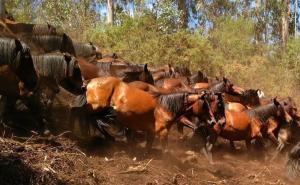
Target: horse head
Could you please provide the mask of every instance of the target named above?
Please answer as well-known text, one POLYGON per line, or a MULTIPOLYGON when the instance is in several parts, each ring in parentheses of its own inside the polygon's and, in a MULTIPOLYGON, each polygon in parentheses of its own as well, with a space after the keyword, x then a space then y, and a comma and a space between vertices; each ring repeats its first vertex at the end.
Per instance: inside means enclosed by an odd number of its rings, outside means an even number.
POLYGON ((30 91, 34 91, 37 87, 38 83, 38 77, 34 67, 32 58, 29 47, 24 43, 23 43, 17 39, 15 39, 15 50, 17 54, 17 57, 15 61, 16 63, 16 73, 19 77, 22 82, 24 82, 24 85, 26 89, 30 91))
POLYGON ((285 101, 282 103, 276 99, 278 98, 276 96, 273 100, 273 104, 275 105, 276 109, 276 116, 279 117, 283 118, 287 123, 292 123, 293 119, 289 113, 285 110, 284 105, 287 104, 285 101))

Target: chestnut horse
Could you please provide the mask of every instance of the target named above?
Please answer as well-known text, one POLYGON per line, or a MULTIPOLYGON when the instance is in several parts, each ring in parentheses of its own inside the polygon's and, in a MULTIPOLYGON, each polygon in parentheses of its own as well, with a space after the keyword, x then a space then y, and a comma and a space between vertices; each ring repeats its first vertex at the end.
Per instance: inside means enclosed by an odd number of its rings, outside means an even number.
POLYGON ((116 114, 116 119, 124 126, 130 129, 144 131, 147 133, 147 143, 146 147, 148 152, 151 149, 153 140, 155 135, 158 135, 161 140, 164 148, 166 145, 168 132, 173 123, 179 119, 187 112, 189 106, 198 100, 203 95, 183 93, 178 93, 166 95, 157 95, 157 98, 146 92, 136 88, 128 86, 128 85, 117 78, 113 77, 100 77, 91 80, 88 84, 86 90, 86 103, 85 107, 91 112, 95 113, 103 111, 106 107, 112 107, 116 114))
POLYGON ((224 102, 222 96, 218 96, 218 102, 216 108, 212 108, 214 112, 219 115, 217 117, 224 116, 224 118, 219 119, 218 124, 212 125, 208 125, 210 133, 206 145, 203 149, 204 153, 210 162, 212 162, 211 150, 218 136, 220 136, 226 139, 233 141, 245 140, 247 148, 251 148, 251 139, 262 139, 262 129, 265 125, 266 121, 271 117, 274 117, 282 119, 289 123, 293 120, 290 115, 285 111, 283 105, 275 99, 270 103, 266 105, 251 109, 246 110, 241 112, 235 112, 229 111, 224 108, 224 102))

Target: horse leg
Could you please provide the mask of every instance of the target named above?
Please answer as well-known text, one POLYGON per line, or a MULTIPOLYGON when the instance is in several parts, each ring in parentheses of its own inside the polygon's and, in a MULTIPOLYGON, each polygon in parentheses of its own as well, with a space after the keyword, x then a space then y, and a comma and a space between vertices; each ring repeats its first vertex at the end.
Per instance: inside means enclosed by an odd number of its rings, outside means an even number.
POLYGON ((162 145, 162 149, 163 153, 167 153, 168 152, 167 148, 168 142, 168 129, 164 128, 166 129, 162 129, 164 130, 160 131, 159 135, 161 144, 162 145))
POLYGON ((183 139, 183 127, 184 127, 182 123, 178 121, 177 123, 176 121, 177 125, 177 130, 180 134, 180 139, 183 139))
POLYGON ((155 136, 155 134, 151 132, 147 132, 146 141, 146 151, 145 155, 149 154, 151 152, 152 146, 155 136))
POLYGON ((286 144, 289 136, 289 135, 288 131, 285 129, 280 129, 279 133, 278 134, 278 138, 277 143, 278 141, 278 145, 277 147, 274 155, 271 160, 274 160, 283 149, 285 145, 285 142, 286 144))
POLYGON ((252 139, 246 139, 245 142, 247 150, 252 151, 251 140, 252 139))
POLYGON ((236 151, 236 147, 235 146, 234 141, 230 140, 230 146, 233 151, 236 151))
POLYGON ((207 159, 209 160, 210 164, 213 164, 212 154, 212 150, 213 146, 215 143, 217 139, 217 135, 218 134, 215 133, 211 134, 209 137, 208 135, 207 141, 204 148, 203 147, 202 151, 207 159))

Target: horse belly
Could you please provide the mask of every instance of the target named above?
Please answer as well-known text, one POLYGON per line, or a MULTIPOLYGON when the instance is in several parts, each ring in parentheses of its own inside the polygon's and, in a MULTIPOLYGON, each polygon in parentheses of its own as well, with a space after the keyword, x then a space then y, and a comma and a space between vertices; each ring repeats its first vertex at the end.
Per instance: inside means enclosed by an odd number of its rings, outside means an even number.
POLYGON ((125 112, 127 113, 122 112, 118 112, 117 114, 118 119, 124 126, 135 130, 146 131, 154 132, 154 125, 155 121, 154 119, 153 112, 151 112, 144 114, 138 114, 130 112, 125 112))
POLYGON ((223 130, 220 134, 220 135, 222 138, 234 141, 239 141, 244 140, 248 138, 249 138, 249 133, 248 131, 244 131, 228 130, 223 130))

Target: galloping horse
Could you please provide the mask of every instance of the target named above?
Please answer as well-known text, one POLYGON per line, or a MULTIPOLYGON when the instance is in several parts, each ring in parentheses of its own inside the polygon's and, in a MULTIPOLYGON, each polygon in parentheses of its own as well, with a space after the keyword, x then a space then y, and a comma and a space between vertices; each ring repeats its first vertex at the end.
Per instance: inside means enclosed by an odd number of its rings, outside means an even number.
POLYGON ((145 131, 147 134, 147 147, 148 152, 151 148, 155 134, 159 136, 164 146, 166 146, 166 142, 169 129, 176 120, 181 118, 181 116, 185 114, 189 106, 199 99, 203 95, 183 93, 166 95, 158 95, 157 98, 150 94, 139 89, 129 86, 119 79, 112 77, 99 77, 91 80, 88 84, 86 90, 86 100, 87 104, 85 106, 89 111, 95 113, 103 111, 106 107, 112 107, 116 113, 116 117, 119 122, 126 127, 135 130, 145 131))
POLYGON ((275 99, 270 103, 266 105, 251 109, 248 109, 242 112, 234 112, 226 110, 222 96, 218 96, 218 105, 215 109, 212 108, 215 113, 224 118, 219 120, 217 124, 208 126, 210 133, 206 146, 203 150, 210 162, 212 162, 211 150, 218 136, 220 136, 224 138, 232 141, 245 140, 247 148, 251 148, 251 139, 262 139, 262 134, 261 132, 263 127, 266 127, 266 122, 270 117, 274 117, 282 119, 289 123, 293 120, 290 115, 285 111, 283 105, 275 99))

